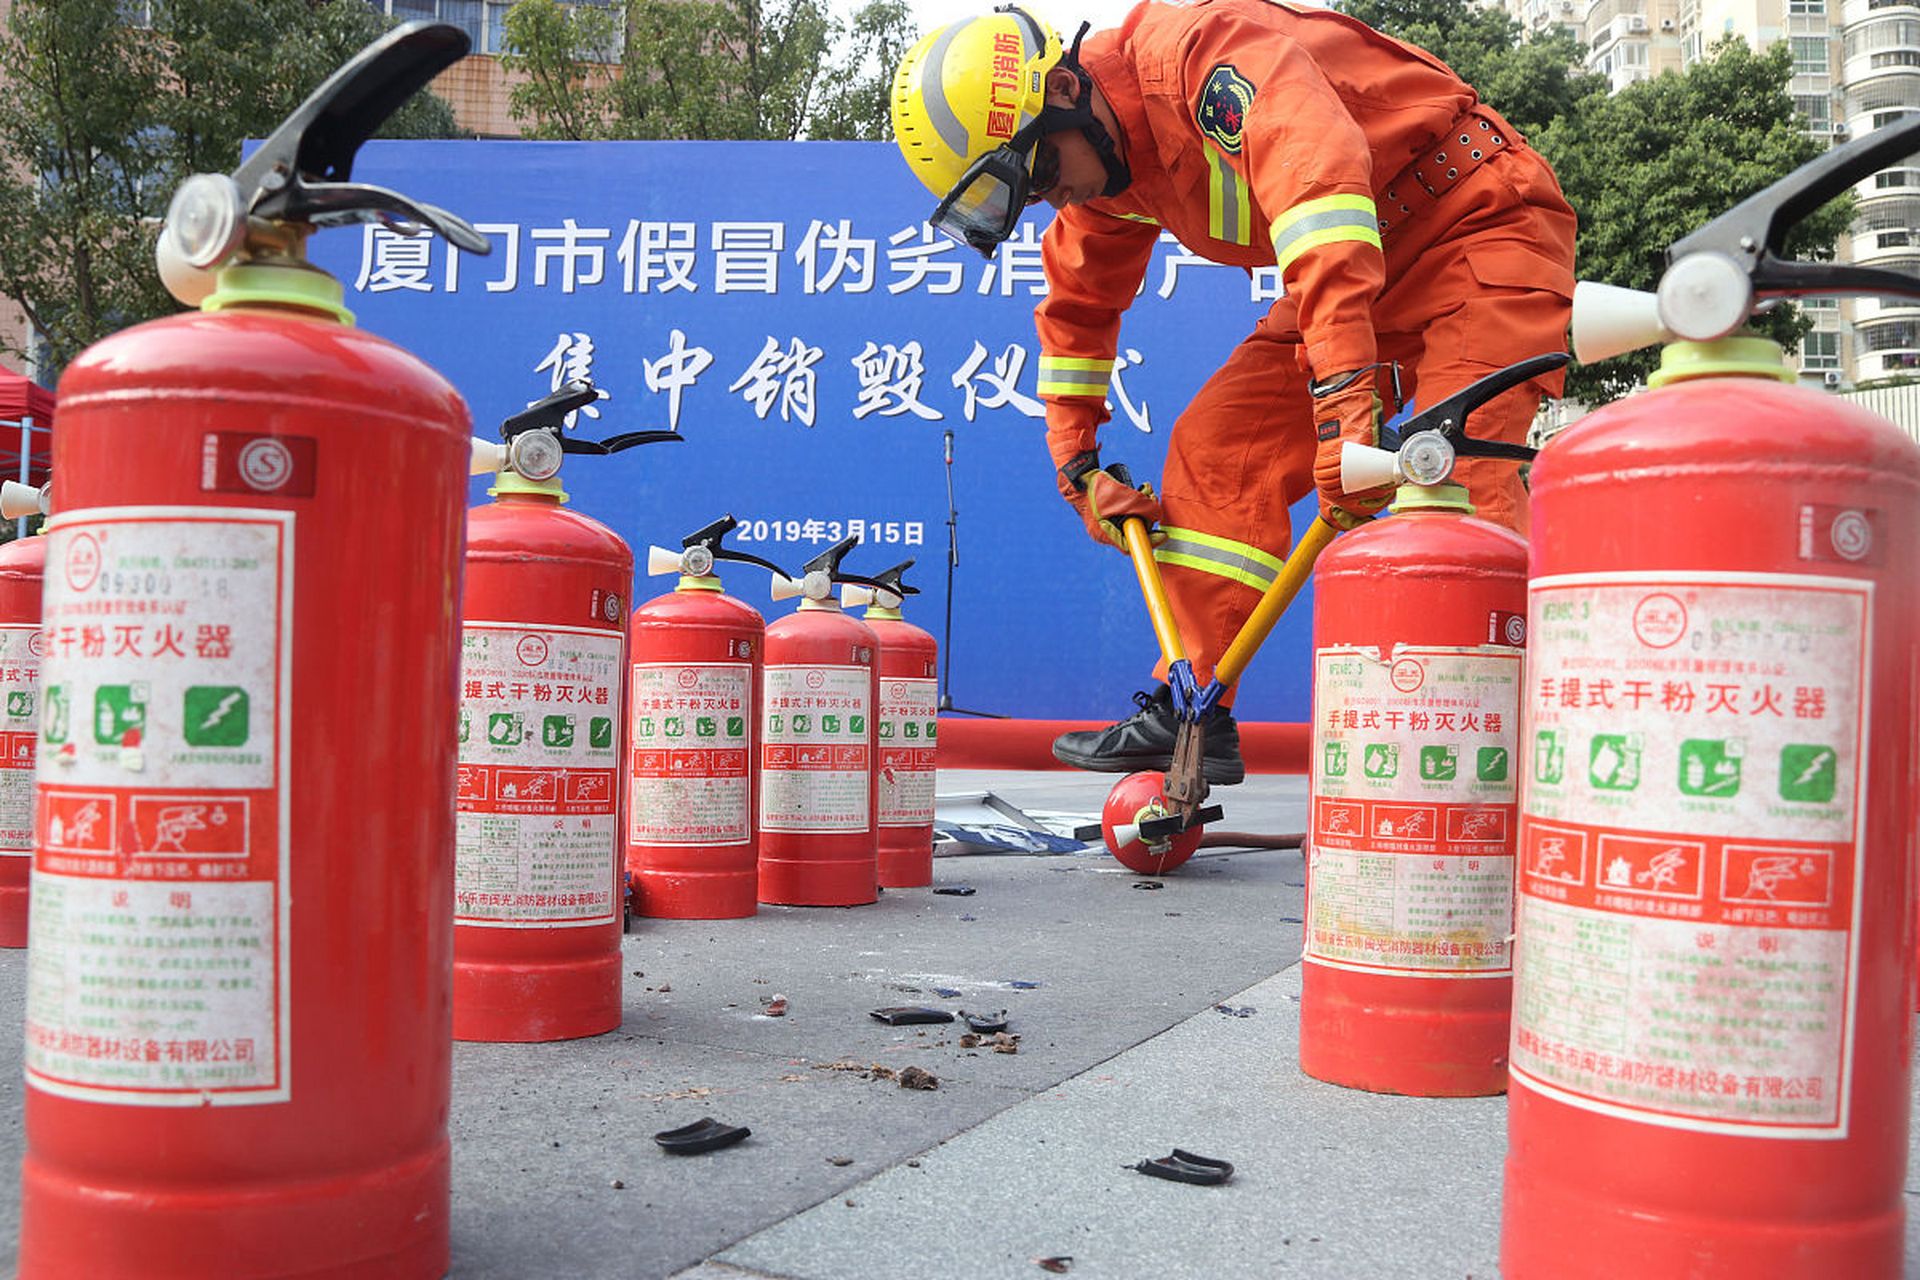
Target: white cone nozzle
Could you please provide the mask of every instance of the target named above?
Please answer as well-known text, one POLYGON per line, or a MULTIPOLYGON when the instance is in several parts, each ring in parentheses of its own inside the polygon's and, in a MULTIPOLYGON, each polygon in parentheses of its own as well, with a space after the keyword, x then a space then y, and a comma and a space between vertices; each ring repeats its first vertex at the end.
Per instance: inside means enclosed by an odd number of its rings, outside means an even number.
POLYGON ((650 545, 648 549, 647 562, 647 571, 649 575, 655 576, 671 574, 680 574, 682 570, 683 555, 681 551, 650 545))
POLYGON ((1115 826, 1113 831, 1114 840, 1116 847, 1122 847, 1137 840, 1140 834, 1140 826, 1137 822, 1115 826))
POLYGON ((841 600, 844 607, 857 607, 875 604, 876 591, 872 588, 858 584, 843 584, 841 591, 841 600))
POLYGON ((164 228, 156 243, 156 261, 161 281, 171 295, 185 306, 196 307, 215 290, 217 272, 195 267, 188 263, 174 244, 170 235, 164 228))
POLYGON ((771 584, 771 600, 778 601, 792 599, 804 595, 804 586, 802 580, 797 580, 782 574, 773 576, 771 584))
POLYGON ((0 518, 14 520, 38 514, 43 515, 51 513, 47 486, 31 486, 15 481, 9 480, 0 483, 0 518))
POLYGON ((1398 452, 1363 445, 1349 441, 1343 443, 1341 451, 1341 487, 1345 493, 1357 493, 1397 483, 1400 477, 1398 452))
POLYGON ((1572 304, 1571 336, 1574 355, 1584 363, 1591 363, 1670 340, 1675 336, 1661 321, 1659 295, 1581 280, 1576 284, 1572 304))
POLYGON ((487 440, 477 436, 470 439, 470 475, 494 474, 506 468, 508 457, 507 446, 501 442, 487 440))

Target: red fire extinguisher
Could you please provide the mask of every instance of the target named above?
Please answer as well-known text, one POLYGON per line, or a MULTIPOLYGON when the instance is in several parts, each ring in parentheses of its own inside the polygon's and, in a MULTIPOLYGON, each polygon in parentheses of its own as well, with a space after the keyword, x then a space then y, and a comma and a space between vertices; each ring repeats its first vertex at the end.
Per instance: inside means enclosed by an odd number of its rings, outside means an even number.
POLYGON ((878 702, 876 652, 879 641, 870 627, 844 613, 833 588, 850 582, 872 587, 875 580, 841 572, 840 561, 860 539, 855 534, 806 563, 802 580, 776 579, 773 598, 803 597, 797 611, 767 626, 760 784, 759 900, 765 904, 854 906, 877 901, 876 779, 870 764, 875 736, 872 721, 878 702))
POLYGON ((1657 296, 1581 284, 1575 298, 1574 347, 1586 361, 1669 341, 1651 388, 1580 420, 1546 445, 1532 473, 1533 545, 1512 1064, 1501 1266, 1507 1278, 1900 1276, 1910 1093, 1916 671, 1920 655, 1912 550, 1920 541, 1920 450, 1895 426, 1845 401, 1799 385, 1777 346, 1742 329, 1759 298, 1808 292, 1920 293, 1912 277, 1863 268, 1799 263, 1778 256, 1794 219, 1920 148, 1920 117, 1830 152, 1671 247, 1657 296))
POLYGON ((1314 620, 1313 737, 1299 1064, 1307 1075, 1350 1087, 1417 1096, 1476 1096, 1506 1090, 1518 743, 1526 599, 1527 543, 1517 533, 1475 518, 1465 488, 1449 483, 1457 455, 1530 459, 1531 449, 1465 436, 1467 415, 1496 397, 1567 363, 1558 352, 1513 365, 1408 418, 1382 450, 1352 446, 1344 452, 1343 483, 1354 492, 1399 482, 1391 515, 1338 538, 1317 563, 1314 620))
POLYGON ((457 27, 413 23, 390 31, 330 78, 231 175, 195 175, 176 194, 159 241, 162 276, 199 311, 133 327, 82 352, 62 376, 54 462, 62 497, 45 535, 45 634, 25 1037, 25 1126, 19 1267, 21 1277, 284 1276, 289 1272, 437 1277, 448 1269, 451 901, 458 597, 469 414, 453 386, 405 351, 351 327, 340 284, 304 262, 303 242, 317 224, 397 216, 475 252, 487 242, 456 216, 347 179, 359 144, 400 104, 469 49, 457 27), (398 486, 405 502, 365 504, 369 482, 398 486))
MULTIPOLYGON (((40 622, 45 539, 37 535, 17 538, 0 548, 0 711, 5 712, 0 724, 0 947, 21 948, 27 944, 29 880, 32 852, 32 798, 41 695, 39 671, 45 647, 40 622)), ((13 480, 0 483, 0 518, 11 520, 49 513, 49 486, 29 486, 13 480)))
POLYGON ((648 917, 705 919, 749 917, 757 911, 757 774, 753 767, 760 710, 765 623, 757 610, 725 592, 715 571, 720 561, 760 565, 782 580, 788 576, 772 562, 721 545, 739 522, 729 514, 684 538, 680 551, 652 546, 648 561, 649 574, 679 574, 677 588, 634 610, 630 635, 629 807, 626 864, 636 913, 648 917))
POLYGON ((463 609, 455 893, 453 1035, 461 1041, 545 1041, 597 1035, 621 1024, 619 741, 625 710, 625 623, 634 562, 627 544, 601 523, 566 509, 559 471, 565 454, 609 455, 640 444, 683 439, 676 432, 631 432, 592 442, 565 433, 569 418, 599 397, 589 382, 572 382, 503 423, 500 443, 474 439, 473 472, 497 472, 492 502, 469 512, 463 609))
POLYGON ((865 604, 864 620, 879 643, 876 739, 873 766, 877 775, 878 883, 883 888, 923 887, 932 884, 937 717, 937 642, 928 632, 902 618, 903 597, 918 590, 903 583, 903 573, 915 563, 911 559, 872 576, 877 586, 848 585, 842 589, 842 603, 849 607, 865 604))

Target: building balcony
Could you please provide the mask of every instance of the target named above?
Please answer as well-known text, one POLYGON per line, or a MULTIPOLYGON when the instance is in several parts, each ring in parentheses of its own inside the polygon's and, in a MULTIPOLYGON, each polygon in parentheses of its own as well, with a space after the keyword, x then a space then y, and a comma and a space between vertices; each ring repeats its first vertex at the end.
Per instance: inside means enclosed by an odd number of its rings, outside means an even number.
POLYGON ((1844 0, 1840 10, 1840 20, 1847 29, 1875 18, 1891 14, 1912 15, 1920 10, 1920 4, 1904 0, 1844 0))
POLYGON ((1852 261, 1858 265, 1899 272, 1908 275, 1920 276, 1920 228, 1910 231, 1855 232, 1852 261))
POLYGON ((1872 326, 1877 323, 1886 324, 1900 322, 1912 325, 1920 322, 1920 298, 1909 299, 1893 296, 1857 297, 1853 302, 1854 326, 1872 326))

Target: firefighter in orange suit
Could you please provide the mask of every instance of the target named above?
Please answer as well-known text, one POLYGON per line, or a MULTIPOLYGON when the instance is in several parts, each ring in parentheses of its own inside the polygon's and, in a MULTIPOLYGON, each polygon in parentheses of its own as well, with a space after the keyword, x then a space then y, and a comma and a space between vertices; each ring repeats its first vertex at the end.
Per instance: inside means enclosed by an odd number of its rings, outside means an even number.
MULTIPOLYGON (((1346 528, 1380 510, 1388 491, 1346 494, 1338 481, 1341 443, 1375 444, 1395 366, 1403 396, 1429 404, 1516 360, 1561 349, 1570 316, 1575 220, 1546 162, 1442 62, 1340 13, 1262 0, 1138 5, 1119 29, 1078 36, 1069 49, 1048 26, 1012 5, 932 31, 905 56, 893 83, 895 137, 913 172, 941 198, 933 225, 986 254, 1012 233, 1025 206, 1044 200, 1059 210, 1042 243, 1050 293, 1035 311, 1041 349, 1039 384, 1060 491, 1097 540, 1121 546, 1116 521, 1134 515, 1158 524, 1156 557, 1201 685, 1278 569, 1291 542, 1288 506, 1317 488, 1322 516, 1346 528), (1102 470, 1096 446, 1121 323, 1164 230, 1197 256, 1246 268, 1279 266, 1285 292, 1180 415, 1171 433, 1160 495, 1102 470)), ((1117 771, 1168 768, 1177 718, 1166 685, 1135 696, 1140 713, 1107 729, 1063 735, 1054 754, 1075 767, 1117 771)), ((1482 516, 1525 532, 1525 496, 1512 466, 1465 461, 1459 470, 1482 516)), ((1559 393, 1558 375, 1514 390, 1475 414, 1475 435, 1520 442, 1543 396, 1559 393)), ((1244 773, 1231 714, 1218 708, 1207 723, 1205 773, 1210 782, 1238 782, 1244 773)))

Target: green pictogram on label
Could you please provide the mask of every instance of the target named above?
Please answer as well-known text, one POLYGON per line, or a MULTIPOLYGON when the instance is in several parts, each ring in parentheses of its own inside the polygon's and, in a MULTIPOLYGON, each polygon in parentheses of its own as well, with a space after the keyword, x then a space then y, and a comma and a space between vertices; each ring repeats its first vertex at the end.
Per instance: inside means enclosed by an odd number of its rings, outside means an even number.
POLYGON ((1837 782, 1837 753, 1830 747, 1813 744, 1787 744, 1781 749, 1780 764, 1779 795, 1784 800, 1817 803, 1830 803, 1836 794, 1837 782))
MULTIPOLYGON (((917 739, 921 732, 921 726, 919 722, 907 721, 904 724, 904 736, 910 739, 917 739)), ((883 721, 880 726, 883 731, 887 728, 890 722, 883 721)))
POLYGON ((1363 770, 1366 777, 1374 779, 1390 779, 1397 775, 1399 759, 1399 744, 1367 744, 1363 751, 1363 770))
POLYGON ((781 734, 784 729, 784 716, 780 713, 770 713, 768 721, 768 731, 773 734, 781 734))
POLYGON ((806 734, 812 730, 812 716, 804 713, 795 713, 792 718, 793 732, 797 734, 806 734))
POLYGON ((668 716, 664 718, 663 727, 664 735, 670 738, 685 736, 685 726, 683 718, 678 716, 668 716))
POLYGON ((1329 777, 1345 777, 1349 766, 1349 749, 1347 743, 1340 741, 1329 741, 1323 745, 1323 772, 1329 777))
POLYGON ((1744 744, 1738 741, 1703 739, 1688 739, 1680 743, 1677 786, 1684 795, 1702 797, 1730 797, 1737 794, 1741 784, 1744 744))
POLYGON ((463 707, 460 712, 457 736, 458 743, 464 744, 469 741, 472 722, 471 710, 463 707))
POLYGON ((490 745, 507 746, 517 745, 524 739, 524 721, 521 713, 514 712, 510 713, 496 712, 489 714, 487 740, 490 745))
POLYGON ((718 732, 718 718, 710 716, 698 716, 695 720, 695 730, 696 736, 704 738, 711 738, 716 736, 718 732))
POLYGON ((1560 784, 1565 778, 1566 749, 1562 733, 1557 730, 1544 730, 1536 734, 1534 752, 1534 780, 1543 784, 1560 784))
POLYGON ((243 745, 249 738, 250 701, 245 689, 228 686, 190 686, 185 690, 183 712, 183 736, 190 746, 229 747, 243 745))
POLYGON ((26 719, 32 716, 34 709, 34 696, 32 690, 18 690, 7 693, 7 716, 14 719, 26 719))
POLYGON ((1639 746, 1630 743, 1626 735, 1598 734, 1591 739, 1589 755, 1589 781, 1596 789, 1621 792, 1636 790, 1640 783, 1641 753, 1639 746))
POLYGON ((1427 781, 1448 781, 1456 778, 1458 766, 1458 752, 1456 747, 1448 745, 1422 747, 1420 754, 1420 777, 1427 781))
POLYGON ((649 739, 655 737, 657 727, 656 723, 651 717, 643 716, 636 720, 635 725, 636 736, 649 739))
POLYGON ((1476 776, 1479 781, 1500 782, 1507 780, 1510 765, 1508 749, 1504 747, 1482 747, 1477 750, 1476 767, 1476 776))
POLYGON ((72 698, 70 688, 65 685, 46 686, 46 713, 42 722, 42 738, 49 743, 56 744, 65 743, 70 735, 72 698))
POLYGON ((932 740, 937 737, 937 722, 933 720, 926 721, 926 730, 925 735, 927 739, 932 740))
POLYGON ((146 722, 145 686, 105 685, 96 690, 94 713, 94 736, 97 744, 112 745, 121 743, 128 732, 143 728, 146 722))
POLYGON ((602 749, 612 748, 614 735, 612 717, 590 717, 589 732, 589 744, 591 748, 602 749))
MULTIPOLYGON (((571 715, 549 715, 544 718, 542 728, 542 745, 551 748, 567 748, 573 746, 575 738, 575 721, 571 715)), ((673 733, 673 721, 669 721, 669 733, 673 733)))
POLYGON ((864 736, 866 732, 866 717, 862 715, 851 715, 848 722, 848 733, 853 736, 864 736))
POLYGON ((727 736, 735 738, 745 736, 745 721, 743 716, 729 716, 726 721, 726 730, 727 736))
POLYGON ((822 715, 822 729, 825 734, 839 734, 841 725, 841 721, 839 716, 831 714, 822 715))
POLYGON ((880 739, 890 739, 894 737, 894 721, 883 719, 877 727, 877 734, 880 739))

